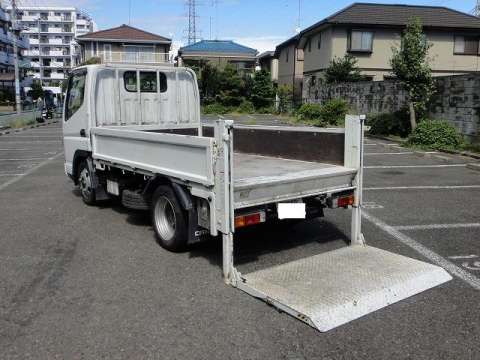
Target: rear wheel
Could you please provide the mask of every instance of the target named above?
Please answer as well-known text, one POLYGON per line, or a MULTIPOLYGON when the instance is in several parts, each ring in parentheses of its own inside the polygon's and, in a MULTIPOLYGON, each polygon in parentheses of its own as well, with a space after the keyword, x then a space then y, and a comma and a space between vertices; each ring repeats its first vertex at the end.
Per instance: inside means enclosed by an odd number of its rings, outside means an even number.
POLYGON ((180 251, 185 249, 187 244, 187 222, 183 211, 172 189, 168 186, 161 185, 157 188, 153 196, 151 208, 152 223, 160 245, 166 249, 172 251, 180 251))
POLYGON ((92 185, 92 174, 89 168, 87 161, 85 160, 79 165, 78 172, 78 184, 79 188, 82 198, 83 202, 88 205, 94 205, 96 200, 95 191, 92 185))

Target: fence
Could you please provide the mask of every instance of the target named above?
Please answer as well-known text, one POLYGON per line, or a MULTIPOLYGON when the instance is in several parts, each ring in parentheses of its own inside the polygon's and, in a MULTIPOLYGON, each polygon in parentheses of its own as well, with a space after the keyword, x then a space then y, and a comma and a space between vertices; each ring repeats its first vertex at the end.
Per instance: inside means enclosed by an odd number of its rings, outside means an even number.
MULTIPOLYGON (((435 78, 436 91, 429 104, 429 116, 434 119, 445 120, 449 121, 466 139, 476 143, 480 142, 480 74, 461 75, 440 77, 435 78)), ((334 98, 344 99, 351 107, 364 114, 391 113, 407 106, 408 97, 401 84, 395 81, 364 82, 329 85, 319 82, 314 84, 307 76, 304 81, 303 98, 304 102, 323 103, 334 98)))

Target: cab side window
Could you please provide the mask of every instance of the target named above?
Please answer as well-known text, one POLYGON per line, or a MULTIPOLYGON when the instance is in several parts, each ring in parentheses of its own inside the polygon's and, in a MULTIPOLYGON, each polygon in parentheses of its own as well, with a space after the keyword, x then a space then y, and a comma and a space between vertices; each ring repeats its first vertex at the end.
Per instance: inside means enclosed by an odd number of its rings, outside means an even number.
POLYGON ((70 78, 67 92, 66 101, 66 111, 65 122, 82 106, 84 99, 85 86, 86 76, 86 72, 81 72, 79 73, 73 73, 70 78))

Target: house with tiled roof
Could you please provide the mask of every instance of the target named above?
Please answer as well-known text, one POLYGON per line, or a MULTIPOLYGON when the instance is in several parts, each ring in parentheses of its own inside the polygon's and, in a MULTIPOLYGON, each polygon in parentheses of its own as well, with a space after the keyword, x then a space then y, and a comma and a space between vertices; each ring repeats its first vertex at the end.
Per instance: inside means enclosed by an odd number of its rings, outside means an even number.
POLYGON ((357 65, 365 76, 372 80, 384 80, 392 77, 390 62, 392 55, 392 47, 400 47, 401 43, 402 33, 410 19, 415 18, 420 19, 426 39, 431 45, 429 56, 433 76, 441 76, 479 72, 479 62, 480 18, 455 10, 441 6, 426 6, 370 3, 355 3, 299 32, 297 45, 303 52, 304 87, 318 78, 327 67, 332 59, 350 54, 358 60, 357 65))
POLYGON ((98 59, 102 62, 152 63, 161 63, 169 61, 169 53, 171 46, 171 39, 124 24, 120 26, 104 30, 88 33, 77 37, 76 40, 81 46, 81 61, 84 62, 94 58, 98 59))
POLYGON ((202 40, 193 44, 180 48, 178 52, 178 62, 179 66, 191 66, 206 61, 216 66, 223 67, 227 64, 233 64, 238 70, 247 71, 252 71, 255 69, 256 57, 258 51, 230 40, 202 40))

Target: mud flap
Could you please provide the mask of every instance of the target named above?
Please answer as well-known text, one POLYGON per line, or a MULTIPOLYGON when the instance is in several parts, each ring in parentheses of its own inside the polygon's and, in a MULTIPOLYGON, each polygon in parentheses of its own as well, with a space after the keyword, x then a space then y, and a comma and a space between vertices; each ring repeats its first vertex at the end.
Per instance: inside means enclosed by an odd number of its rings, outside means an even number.
POLYGON ((265 301, 305 322, 320 331, 324 332, 416 294, 451 280, 451 276, 440 267, 372 247, 361 245, 354 245, 240 276, 237 286, 242 290, 265 301))

